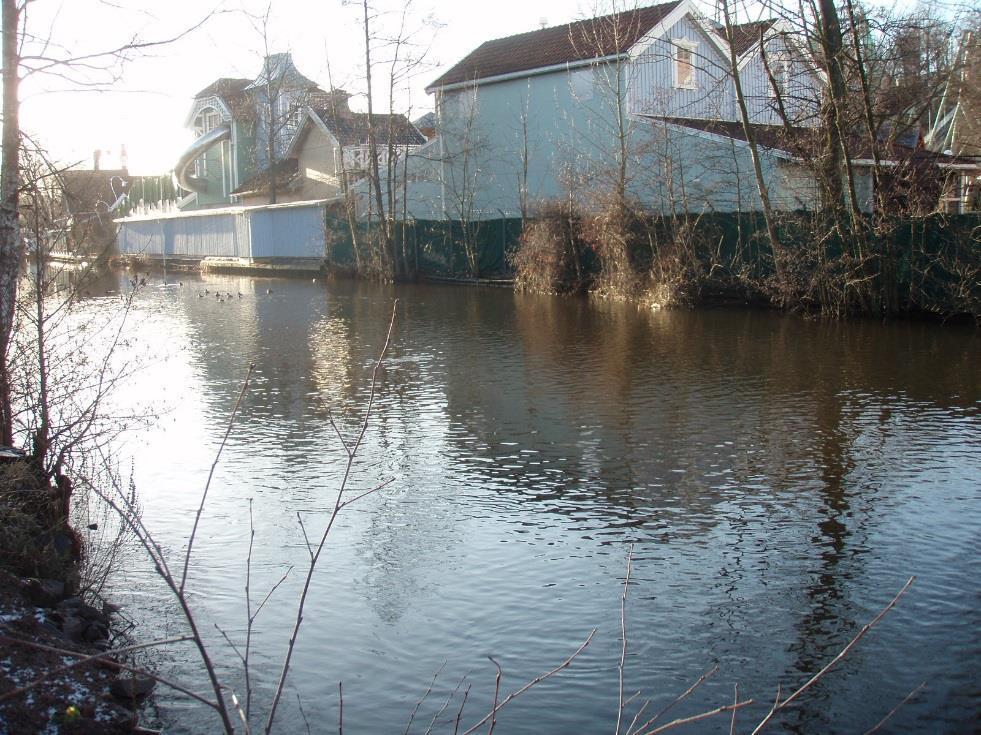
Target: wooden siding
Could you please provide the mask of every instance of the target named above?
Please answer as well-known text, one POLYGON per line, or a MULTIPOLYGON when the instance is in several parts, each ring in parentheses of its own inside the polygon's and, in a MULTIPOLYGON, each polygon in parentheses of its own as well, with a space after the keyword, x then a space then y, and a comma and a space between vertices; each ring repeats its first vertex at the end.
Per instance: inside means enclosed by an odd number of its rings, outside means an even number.
MULTIPOLYGON (((782 37, 768 39, 766 46, 767 59, 771 69, 779 71, 779 64, 785 64, 788 71, 783 75, 781 93, 786 113, 794 126, 809 126, 818 124, 822 90, 821 85, 810 66, 802 61, 798 53, 789 46, 782 37)), ((757 50, 751 59, 740 71, 740 78, 752 123, 783 125, 761 55, 757 50)))
POLYGON ((309 203, 299 206, 256 207, 235 211, 223 210, 212 213, 150 218, 129 218, 118 221, 117 243, 120 254, 155 257, 311 258, 323 257, 325 250, 325 211, 322 203, 309 203))
POLYGON ((258 209, 249 212, 251 236, 251 258, 262 258, 285 257, 290 258, 314 258, 323 257, 325 253, 325 213, 322 205, 307 205, 298 207, 258 209))
POLYGON ((734 111, 732 86, 728 72, 728 61, 700 28, 690 18, 685 17, 631 60, 628 89, 629 109, 634 114, 720 119, 733 119, 734 111), (697 44, 694 56, 695 89, 679 89, 674 86, 675 39, 697 44))

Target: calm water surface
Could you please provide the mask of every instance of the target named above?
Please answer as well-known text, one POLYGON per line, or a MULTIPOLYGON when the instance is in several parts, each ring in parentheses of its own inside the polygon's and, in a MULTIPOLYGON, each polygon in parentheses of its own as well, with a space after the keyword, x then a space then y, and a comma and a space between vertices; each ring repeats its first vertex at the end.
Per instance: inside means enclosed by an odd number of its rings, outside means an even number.
MULTIPOLYGON (((972 329, 923 324, 822 324, 771 313, 728 311, 646 313, 627 307, 515 295, 507 291, 418 286, 398 288, 230 277, 154 276, 136 301, 129 351, 143 363, 115 400, 160 416, 151 428, 125 436, 116 454, 132 472, 147 523, 175 560, 180 558, 209 469, 250 361, 257 370, 217 470, 195 548, 188 588, 226 679, 242 694, 242 670, 215 625, 241 646, 245 629, 244 589, 252 507, 255 531, 251 583, 257 602, 291 565, 296 567, 258 616, 253 641, 256 709, 264 713, 278 674, 307 555, 298 513, 311 535, 323 526, 338 484, 344 456, 328 421, 328 406, 346 435, 353 436, 366 401, 371 364, 383 341, 394 297, 401 299, 392 343, 352 487, 363 490, 390 478, 390 486, 343 512, 316 576, 279 721, 285 732, 337 732, 339 681, 343 680, 345 733, 401 733, 438 670, 434 687, 416 714, 411 732, 450 732, 468 686, 461 731, 487 713, 494 697, 495 660, 502 666, 502 695, 561 662, 596 628, 594 640, 570 668, 515 701, 498 718, 498 733, 612 733, 616 717, 621 595, 630 544, 634 564, 626 609, 629 642, 625 673, 630 719, 646 699, 653 714, 715 665, 720 670, 669 716, 687 716, 732 701, 734 684, 758 702, 740 713, 736 730, 747 733, 765 713, 778 685, 789 692, 822 666, 915 574, 913 589, 847 659, 771 728, 772 733, 854 733, 871 727, 922 681, 927 687, 891 721, 892 732, 973 732, 981 712, 981 562, 981 341, 972 329), (206 289, 239 294, 225 303, 199 295, 206 289)), ((134 555, 115 592, 148 638, 182 632, 180 619, 149 567, 134 555)), ((157 713, 170 734, 215 732, 218 723, 203 709, 161 690, 157 713)), ((155 659, 162 672, 205 690, 190 649, 177 649, 155 659)), ((724 716, 697 724, 684 732, 729 732, 724 716)))

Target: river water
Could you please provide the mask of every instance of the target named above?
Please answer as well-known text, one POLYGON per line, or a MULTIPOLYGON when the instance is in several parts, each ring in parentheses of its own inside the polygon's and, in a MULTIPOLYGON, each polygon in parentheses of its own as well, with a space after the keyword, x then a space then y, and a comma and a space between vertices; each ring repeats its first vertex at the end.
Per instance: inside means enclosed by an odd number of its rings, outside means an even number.
MULTIPOLYGON (((891 721, 891 732, 971 732, 981 712, 981 562, 981 340, 972 328, 932 324, 824 323, 768 312, 726 310, 645 312, 630 306, 518 295, 506 290, 180 275, 152 276, 134 301, 126 349, 138 367, 115 396, 116 406, 154 414, 151 426, 122 435, 114 454, 135 484, 147 525, 178 568, 202 491, 250 362, 256 367, 213 480, 193 552, 188 590, 223 677, 244 698, 242 667, 216 626, 242 649, 246 625, 244 593, 252 517, 251 589, 254 607, 291 566, 293 570, 256 618, 251 651, 255 723, 267 710, 291 627, 308 557, 303 534, 320 535, 339 485, 345 457, 328 419, 351 441, 366 405, 371 371, 397 297, 397 317, 350 492, 390 483, 341 512, 315 576, 278 721, 282 732, 336 732, 342 680, 344 733, 403 733, 418 703, 410 732, 452 732, 466 691, 460 733, 492 707, 498 662, 501 697, 561 663, 596 629, 590 644, 570 667, 514 700, 498 717, 497 733, 600 733, 616 729, 622 585, 632 547, 624 676, 628 723, 646 700, 645 721, 716 665, 719 670, 658 723, 731 703, 735 689, 756 702, 738 713, 737 732, 750 732, 781 686, 786 695, 829 661, 915 574, 914 586, 843 662, 773 723, 768 732, 863 733, 922 682, 927 684, 891 721)), ((134 553, 115 583, 142 639, 183 632, 179 616, 150 567, 134 553)), ((156 714, 169 733, 216 732, 217 720, 203 707, 159 688, 156 714)), ((151 657, 161 673, 207 691, 192 648, 175 648, 151 657)), ((683 732, 730 732, 728 714, 695 724, 683 732)), ((92 297, 93 309, 119 297, 92 297)), ((124 275, 105 286, 125 290, 124 275)))

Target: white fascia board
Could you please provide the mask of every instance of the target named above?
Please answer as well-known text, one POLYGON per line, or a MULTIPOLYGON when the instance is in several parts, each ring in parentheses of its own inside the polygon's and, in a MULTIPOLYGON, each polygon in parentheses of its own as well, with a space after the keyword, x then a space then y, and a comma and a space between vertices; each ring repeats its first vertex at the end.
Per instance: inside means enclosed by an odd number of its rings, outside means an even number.
POLYGON ((686 15, 695 13, 695 8, 691 0, 682 0, 676 8, 651 29, 630 48, 629 53, 630 59, 635 59, 647 49, 652 43, 661 38, 674 26, 683 19, 686 15))
MULTIPOLYGON (((798 54, 795 58, 803 62, 813 76, 822 84, 826 86, 828 82, 827 75, 814 61, 809 52, 799 42, 799 30, 794 28, 789 22, 783 19, 778 19, 765 34, 763 41, 767 42, 776 37, 781 38, 788 47, 792 46, 798 54)), ((737 64, 737 70, 742 71, 759 53, 760 45, 757 40, 748 50, 744 51, 737 64)))
POLYGON ((663 38, 668 31, 687 16, 691 19, 692 23, 709 44, 717 50, 728 69, 729 49, 726 41, 713 31, 704 15, 697 11, 692 3, 688 0, 684 0, 681 4, 630 48, 629 53, 630 60, 635 60, 654 42, 663 38))
POLYGON ((482 86, 488 84, 535 76, 568 71, 573 69, 592 66, 625 58, 627 54, 615 54, 599 57, 524 70, 443 85, 427 87, 425 91, 430 94, 440 91, 445 92, 482 86))
POLYGON ((184 126, 186 128, 192 127, 194 119, 201 110, 208 106, 213 107, 219 110, 227 121, 231 121, 233 118, 230 110, 221 98, 215 94, 208 97, 197 98, 193 101, 191 110, 185 119, 184 126))
MULTIPOLYGON (((786 41, 787 37, 793 35, 793 29, 788 22, 782 19, 778 19, 774 23, 764 34, 764 42, 768 42, 778 37, 782 38, 786 41)), ((761 46, 758 40, 754 42, 739 58, 737 64, 737 69, 740 71, 755 58, 761 46)))
POLYGON ((311 107, 308 106, 304 108, 303 116, 297 128, 290 145, 285 154, 284 158, 289 158, 293 157, 300 145, 301 137, 308 120, 316 127, 321 130, 328 139, 335 147, 339 145, 338 141, 331 131, 311 107))
MULTIPOLYGON (((981 164, 964 164, 937 162, 935 164, 937 168, 959 170, 967 170, 965 171, 976 170, 981 171, 981 164)), ((859 159, 852 159, 851 164, 866 167, 874 167, 876 163, 874 159, 863 158, 859 159)), ((879 166, 890 167, 899 166, 901 162, 893 159, 879 160, 879 166)))
POLYGON ((962 170, 967 171, 973 170, 981 172, 981 164, 966 164, 944 163, 936 163, 938 168, 962 170))
POLYGON ((724 59, 728 62, 729 58, 729 45, 725 38, 716 33, 709 23, 707 18, 701 13, 696 8, 691 13, 692 18, 699 29, 712 45, 717 49, 724 59))

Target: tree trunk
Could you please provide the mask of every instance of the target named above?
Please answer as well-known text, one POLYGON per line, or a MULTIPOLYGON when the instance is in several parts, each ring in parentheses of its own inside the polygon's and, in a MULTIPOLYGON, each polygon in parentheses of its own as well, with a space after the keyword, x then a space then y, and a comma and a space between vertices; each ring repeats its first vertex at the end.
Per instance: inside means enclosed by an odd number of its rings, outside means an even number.
MULTIPOLYGON (((735 95, 738 104, 743 131, 749 145, 755 178, 763 212, 774 265, 774 272, 779 280, 782 275, 782 251, 776 227, 774 213, 770 201, 768 187, 763 174, 761 161, 754 131, 752 127, 739 73, 738 63, 733 43, 732 22, 727 2, 722 2, 722 10, 724 15, 726 39, 728 43, 730 70, 733 78, 735 95)), ((761 48, 764 40, 761 34, 761 48)), ((739 183, 737 178, 737 189, 739 183)))
POLYGON ((19 267, 23 249, 19 227, 19 145, 20 141, 19 124, 18 74, 19 70, 18 39, 19 15, 16 0, 2 0, 2 51, 3 65, 2 76, 3 98, 2 149, 2 171, 0 175, 0 444, 11 445, 13 441, 13 425, 11 401, 10 368, 8 360, 15 308, 19 267))

